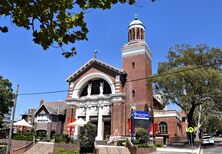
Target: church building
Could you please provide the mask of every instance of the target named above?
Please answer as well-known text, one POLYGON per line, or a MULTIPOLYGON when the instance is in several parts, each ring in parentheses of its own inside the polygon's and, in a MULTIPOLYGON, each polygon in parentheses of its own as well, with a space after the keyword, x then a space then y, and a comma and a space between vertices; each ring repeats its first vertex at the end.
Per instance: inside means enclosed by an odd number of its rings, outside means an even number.
POLYGON ((142 22, 136 18, 128 25, 128 42, 122 46, 122 68, 120 69, 105 63, 97 59, 96 56, 90 60, 65 80, 69 83, 68 95, 65 101, 67 103, 66 118, 64 129, 64 133, 69 134, 74 134, 74 139, 76 139, 79 132, 78 127, 73 128, 68 126, 68 124, 81 118, 87 122, 90 121, 97 126, 97 133, 96 140, 103 140, 107 138, 107 136, 130 136, 131 132, 131 116, 132 110, 149 112, 151 125, 150 128, 150 136, 164 137, 164 143, 166 143, 166 139, 171 138, 185 137, 186 133, 186 115, 182 112, 180 113, 175 110, 164 110, 165 103, 163 98, 165 94, 153 94, 152 87, 152 83, 147 81, 147 78, 152 75, 152 54, 145 40, 145 27, 142 22))
POLYGON ((147 77, 152 75, 152 54, 145 40, 145 27, 142 22, 136 18, 128 25, 128 43, 122 46, 122 68, 120 69, 105 63, 99 60, 95 57, 90 60, 65 80, 69 83, 69 89, 68 96, 65 100, 67 104, 66 121, 64 128, 65 133, 70 134, 74 133, 74 137, 77 137, 78 133, 78 126, 74 130, 67 126, 69 123, 81 118, 87 122, 90 121, 97 126, 97 135, 96 140, 103 140, 108 135, 130 135, 129 120, 130 122, 131 109, 133 109, 150 112, 151 116, 153 115, 153 105, 152 84, 147 82, 147 77))

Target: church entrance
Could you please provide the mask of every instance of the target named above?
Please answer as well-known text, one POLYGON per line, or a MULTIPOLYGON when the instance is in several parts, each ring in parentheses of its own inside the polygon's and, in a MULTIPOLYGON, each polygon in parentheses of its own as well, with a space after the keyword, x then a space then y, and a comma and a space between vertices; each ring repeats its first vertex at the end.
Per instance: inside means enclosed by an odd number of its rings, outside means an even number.
POLYGON ((111 134, 111 121, 106 121, 108 122, 104 122, 104 134, 103 138, 104 140, 108 139, 108 138, 111 134))

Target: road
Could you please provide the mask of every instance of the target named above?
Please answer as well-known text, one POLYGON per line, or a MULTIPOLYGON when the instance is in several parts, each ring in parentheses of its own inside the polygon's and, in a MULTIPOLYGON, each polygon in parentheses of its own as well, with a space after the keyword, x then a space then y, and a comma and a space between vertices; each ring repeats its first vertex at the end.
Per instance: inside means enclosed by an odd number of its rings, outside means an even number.
POLYGON ((202 147, 203 150, 201 151, 203 151, 202 154, 222 154, 222 144, 216 143, 215 145, 203 146, 202 147))

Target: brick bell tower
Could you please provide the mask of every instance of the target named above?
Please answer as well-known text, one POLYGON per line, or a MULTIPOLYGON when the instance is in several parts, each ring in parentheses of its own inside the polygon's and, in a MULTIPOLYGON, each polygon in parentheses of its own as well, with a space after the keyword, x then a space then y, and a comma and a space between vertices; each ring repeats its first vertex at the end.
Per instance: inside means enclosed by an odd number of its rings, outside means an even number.
MULTIPOLYGON (((151 66, 152 59, 152 55, 149 48, 145 41, 145 27, 142 22, 135 17, 133 21, 130 24, 128 28, 128 43, 123 46, 122 49, 122 67, 126 73, 127 75, 126 79, 126 83, 124 87, 125 95, 126 93, 125 112, 126 123, 130 118, 131 109, 144 111, 148 111, 152 116, 153 110, 153 103, 152 88, 152 84, 147 82, 147 77, 151 75, 152 75, 152 64, 151 66)), ((129 131, 128 124, 126 127, 125 133, 127 134, 131 133, 129 131)))

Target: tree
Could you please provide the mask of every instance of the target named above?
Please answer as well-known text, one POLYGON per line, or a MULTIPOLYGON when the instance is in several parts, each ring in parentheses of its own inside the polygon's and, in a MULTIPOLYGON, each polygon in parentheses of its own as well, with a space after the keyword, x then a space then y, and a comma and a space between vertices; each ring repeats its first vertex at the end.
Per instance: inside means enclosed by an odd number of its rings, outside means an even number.
POLYGON ((11 82, 7 79, 4 79, 1 75, 0 78, 0 129, 2 126, 2 121, 4 117, 4 114, 8 112, 10 106, 11 107, 13 105, 13 101, 12 100, 14 95, 13 94, 12 86, 11 82))
POLYGON ((95 125, 90 122, 89 122, 83 126, 80 131, 80 142, 81 152, 85 153, 86 152, 92 152, 89 150, 92 150, 94 146, 94 144, 95 138, 97 134, 96 131, 97 133, 97 129, 95 125))
POLYGON ((187 116, 188 127, 192 127, 196 126, 196 124, 193 117, 196 109, 199 105, 203 104, 202 108, 207 105, 211 107, 209 102, 210 102, 217 106, 221 105, 222 91, 222 50, 218 48, 211 48, 204 44, 193 47, 189 45, 177 45, 169 50, 167 62, 159 63, 158 70, 158 75, 150 80, 154 81, 154 85, 163 93, 165 94, 168 103, 175 103, 184 110, 187 116))
MULTIPOLYGON (((25 28, 27 30, 32 30, 33 40, 36 44, 40 44, 45 51, 51 46, 61 48, 63 52, 62 54, 67 58, 76 54, 76 50, 73 46, 70 51, 64 51, 63 46, 73 42, 73 44, 77 41, 83 40, 87 40, 88 29, 85 22, 84 17, 87 11, 91 9, 110 9, 114 4, 121 3, 127 3, 131 5, 135 3, 135 0, 0 0, 0 17, 10 17, 13 24, 19 27, 25 28)), ((8 27, 4 25, 0 25, 0 31, 4 32, 8 32, 8 27)))

